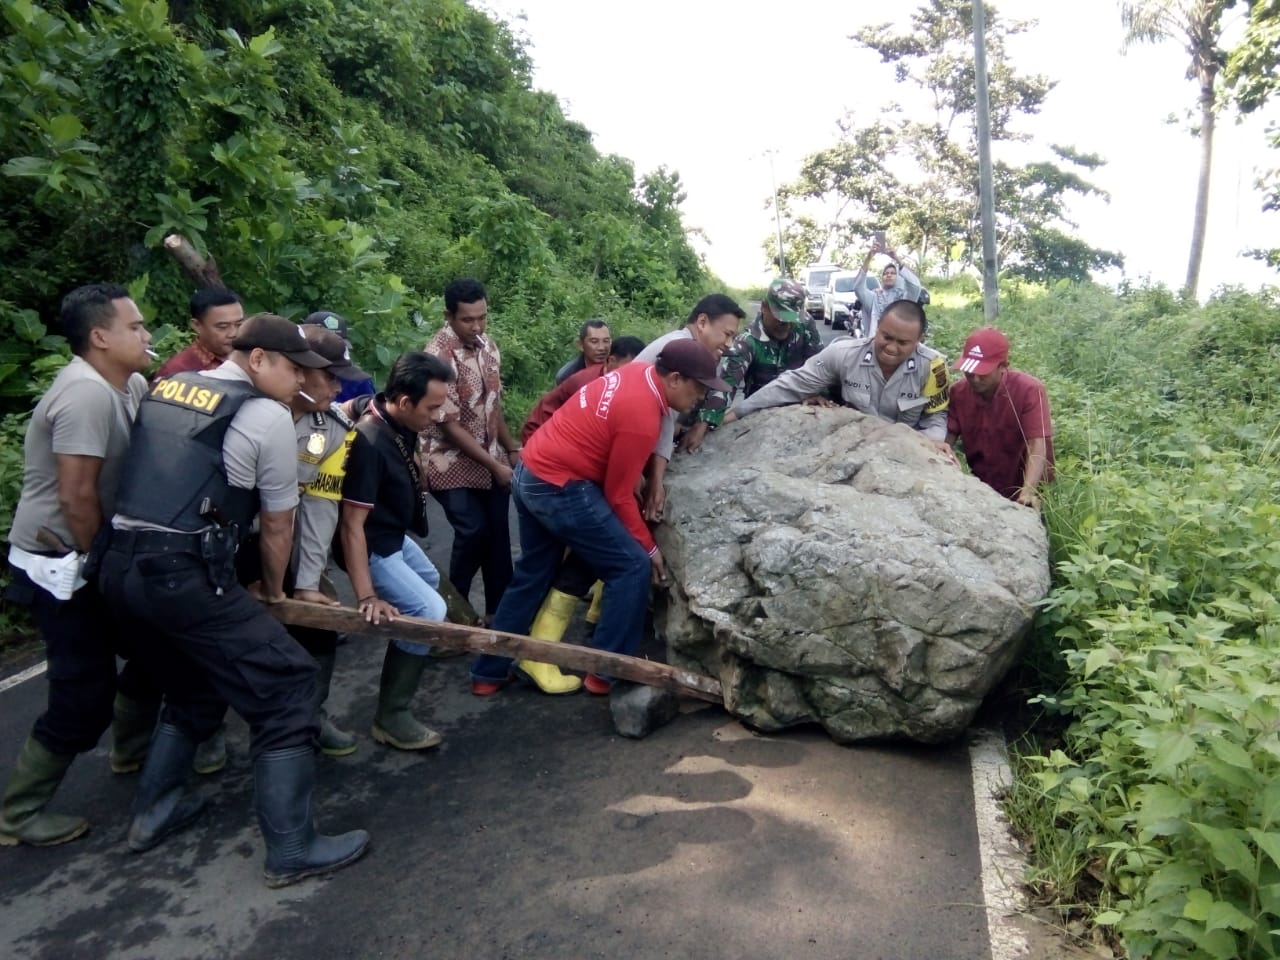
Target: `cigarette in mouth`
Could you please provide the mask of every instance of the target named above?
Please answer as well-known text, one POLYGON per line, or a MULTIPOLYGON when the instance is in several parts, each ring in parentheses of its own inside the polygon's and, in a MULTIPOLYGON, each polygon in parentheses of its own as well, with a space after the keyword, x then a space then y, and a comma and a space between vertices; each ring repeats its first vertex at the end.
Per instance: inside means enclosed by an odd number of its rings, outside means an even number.
POLYGON ((153 359, 158 358, 158 353, 150 348, 145 348, 146 353, 153 359))
POLYGON ((314 398, 310 395, 304 391, 298 390, 298 395, 305 400, 312 403, 316 402, 314 398))

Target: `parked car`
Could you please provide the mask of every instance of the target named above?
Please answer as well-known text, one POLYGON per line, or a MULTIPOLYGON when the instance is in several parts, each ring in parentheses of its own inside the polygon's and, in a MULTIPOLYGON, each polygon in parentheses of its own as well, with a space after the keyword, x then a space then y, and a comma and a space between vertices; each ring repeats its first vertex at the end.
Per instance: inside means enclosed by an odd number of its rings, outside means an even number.
POLYGON ((864 303, 869 304, 879 286, 878 278, 870 274, 865 274, 859 284, 857 271, 842 270, 831 275, 827 287, 822 296, 824 320, 835 330, 846 329, 859 334, 862 327, 861 318, 866 315, 860 306, 864 303))
POLYGON ((823 300, 823 293, 831 276, 842 269, 839 265, 814 263, 801 269, 798 280, 806 287, 806 310, 812 316, 829 324, 831 319, 824 317, 823 300))

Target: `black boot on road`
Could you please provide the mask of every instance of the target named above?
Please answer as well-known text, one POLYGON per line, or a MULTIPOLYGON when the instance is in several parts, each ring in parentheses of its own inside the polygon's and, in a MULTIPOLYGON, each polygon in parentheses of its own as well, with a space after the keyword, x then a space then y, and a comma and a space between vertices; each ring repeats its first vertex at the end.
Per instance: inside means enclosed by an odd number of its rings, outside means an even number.
POLYGON ((197 744, 173 724, 161 722, 157 728, 143 767, 133 805, 133 814, 126 843, 133 852, 149 851, 167 837, 189 826, 202 813, 205 803, 202 797, 187 790, 186 784, 197 744))
POLYGON ((311 746, 306 745, 264 752, 255 762, 255 782, 259 823, 267 850, 263 876, 269 888, 283 887, 308 877, 332 872, 356 861, 367 851, 369 836, 365 830, 355 830, 335 836, 318 835, 312 819, 312 798, 315 776, 314 752, 311 746))

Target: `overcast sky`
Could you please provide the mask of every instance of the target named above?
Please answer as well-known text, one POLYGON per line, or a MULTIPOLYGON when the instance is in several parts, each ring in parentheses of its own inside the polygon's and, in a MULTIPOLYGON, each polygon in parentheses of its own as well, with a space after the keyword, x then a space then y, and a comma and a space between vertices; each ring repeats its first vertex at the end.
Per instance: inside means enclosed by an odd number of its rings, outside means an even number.
MULTIPOLYGON (((794 177, 804 156, 838 140, 837 121, 851 110, 859 123, 869 123, 883 100, 907 101, 890 68, 846 37, 863 26, 897 17, 904 22, 914 6, 832 0, 795 0, 782 4, 697 0, 648 0, 644 4, 586 0, 490 0, 486 5, 507 19, 528 38, 536 86, 558 95, 568 116, 592 130, 598 150, 629 157, 640 174, 662 165, 678 170, 686 187, 685 222, 708 237, 700 247, 712 269, 729 284, 748 285, 767 279, 769 266, 760 244, 774 232, 772 213, 763 206, 771 191, 768 149, 780 184, 794 177)), ((1058 80, 1040 115, 1017 122, 1041 144, 1064 143, 1102 155, 1109 162, 1091 177, 1112 199, 1078 201, 1069 208, 1084 240, 1125 254, 1129 278, 1149 277, 1177 288, 1185 276, 1199 148, 1184 124, 1170 125, 1165 119, 1194 105, 1195 86, 1185 79, 1185 55, 1176 43, 1138 47, 1122 55, 1118 4, 1112 0, 1004 0, 995 4, 1002 17, 1039 21, 1010 51, 1016 68, 1058 80)), ((1240 126, 1231 117, 1219 123, 1207 242, 1200 285, 1202 294, 1225 282, 1251 286, 1277 282, 1277 274, 1239 254, 1250 246, 1275 246, 1280 232, 1280 213, 1263 214, 1254 181, 1259 167, 1280 166, 1280 156, 1264 148, 1265 121, 1278 118, 1276 107, 1240 126)))

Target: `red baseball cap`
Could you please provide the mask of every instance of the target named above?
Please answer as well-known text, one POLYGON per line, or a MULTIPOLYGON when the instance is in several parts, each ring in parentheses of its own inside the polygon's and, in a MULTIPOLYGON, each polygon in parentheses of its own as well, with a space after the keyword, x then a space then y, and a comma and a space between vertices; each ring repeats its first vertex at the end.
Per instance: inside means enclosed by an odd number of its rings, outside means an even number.
POLYGON ((953 366, 961 372, 982 375, 990 373, 1007 360, 1009 352, 1009 342, 1006 336, 992 326, 973 331, 965 342, 963 353, 953 366))

